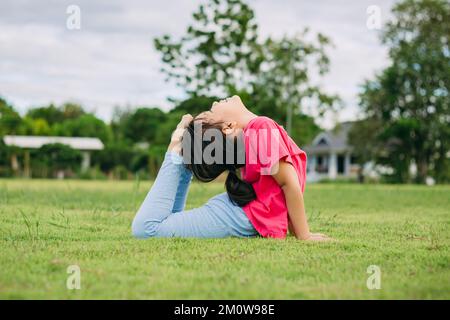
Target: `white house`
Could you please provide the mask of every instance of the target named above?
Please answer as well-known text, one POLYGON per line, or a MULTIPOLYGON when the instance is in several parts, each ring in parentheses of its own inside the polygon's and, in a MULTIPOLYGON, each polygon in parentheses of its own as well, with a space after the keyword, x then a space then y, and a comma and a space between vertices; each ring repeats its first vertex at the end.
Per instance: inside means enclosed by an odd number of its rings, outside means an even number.
POLYGON ((335 180, 340 177, 350 178, 357 177, 359 166, 354 161, 352 154, 352 148, 348 143, 348 134, 352 125, 352 122, 345 122, 340 124, 333 130, 322 132, 316 136, 310 145, 303 147, 303 149, 307 154, 308 158, 307 173, 307 177, 308 181, 317 181, 325 179, 335 180))
MULTIPOLYGON (((87 170, 90 166, 90 156, 92 151, 98 150, 102 150, 104 146, 100 139, 87 137, 69 137, 47 136, 29 136, 7 135, 3 138, 5 145, 10 146, 14 146, 20 148, 25 149, 25 159, 24 168, 25 176, 29 176, 30 172, 30 158, 29 149, 38 149, 44 145, 58 143, 68 145, 73 149, 80 150, 83 156, 82 163, 82 170, 87 170)), ((18 165, 17 160, 12 159, 12 163, 13 169, 18 169, 18 165)))

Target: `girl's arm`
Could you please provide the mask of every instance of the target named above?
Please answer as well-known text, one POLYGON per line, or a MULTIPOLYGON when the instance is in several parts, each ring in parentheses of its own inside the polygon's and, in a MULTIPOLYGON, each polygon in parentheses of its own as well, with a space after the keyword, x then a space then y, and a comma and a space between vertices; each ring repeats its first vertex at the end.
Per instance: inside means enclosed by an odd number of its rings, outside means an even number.
POLYGON ((183 115, 181 120, 177 126, 171 137, 170 143, 168 147, 168 151, 174 152, 178 154, 181 154, 182 146, 182 139, 184 131, 185 131, 189 124, 193 119, 192 115, 188 114, 184 114, 186 115, 183 115))
POLYGON ((303 195, 296 171, 292 165, 286 162, 282 161, 275 165, 273 169, 274 174, 272 175, 284 192, 286 203, 287 204, 290 229, 294 234, 297 239, 306 240, 312 240, 321 241, 330 239, 326 236, 321 234, 314 234, 310 232, 305 210, 303 195))
MULTIPOLYGON (((172 210, 173 213, 183 211, 185 207, 188 191, 192 176, 192 172, 191 172, 186 169, 184 169, 180 177, 178 184, 177 191, 174 202, 172 210)), ((168 151, 181 155, 181 143, 183 134, 190 121, 194 118, 189 114, 185 114, 182 118, 180 122, 177 126, 171 137, 171 140, 168 149, 168 151)))

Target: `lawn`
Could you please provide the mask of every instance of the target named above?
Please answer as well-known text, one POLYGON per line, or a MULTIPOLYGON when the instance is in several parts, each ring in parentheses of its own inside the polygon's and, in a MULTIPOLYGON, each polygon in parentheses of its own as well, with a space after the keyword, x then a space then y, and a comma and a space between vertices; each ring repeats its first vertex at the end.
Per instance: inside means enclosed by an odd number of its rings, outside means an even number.
MULTIPOLYGON (((305 243, 289 237, 285 240, 263 239, 160 239, 134 240, 130 234, 130 224, 135 212, 150 186, 149 182, 135 182, 19 180, 0 180, 0 299, 83 299, 87 298, 126 299, 308 299, 312 298, 351 299, 416 299, 425 298, 450 299, 449 225, 450 219, 450 186, 420 186, 329 184, 308 185, 305 198, 312 230, 326 233, 338 240, 332 243, 305 243), (71 265, 78 265, 81 271, 81 290, 67 290, 67 268, 71 265), (381 269, 381 290, 368 290, 366 283, 368 276, 367 269, 372 264, 381 269)), ((223 189, 220 183, 204 184, 193 183, 189 194, 188 207, 198 206, 223 189)))

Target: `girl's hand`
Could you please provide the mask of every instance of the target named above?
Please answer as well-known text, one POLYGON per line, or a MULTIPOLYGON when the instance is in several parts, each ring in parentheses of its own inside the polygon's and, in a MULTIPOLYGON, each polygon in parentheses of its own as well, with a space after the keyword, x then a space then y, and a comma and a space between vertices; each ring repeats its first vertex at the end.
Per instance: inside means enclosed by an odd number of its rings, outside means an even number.
POLYGON ((310 233, 309 237, 304 240, 309 241, 318 241, 316 242, 330 241, 333 239, 323 234, 319 233, 310 233))
POLYGON ((183 135, 185 130, 189 124, 193 119, 192 115, 188 114, 184 115, 183 115, 181 120, 172 134, 170 143, 168 149, 170 151, 175 152, 179 154, 181 154, 181 143, 183 135))

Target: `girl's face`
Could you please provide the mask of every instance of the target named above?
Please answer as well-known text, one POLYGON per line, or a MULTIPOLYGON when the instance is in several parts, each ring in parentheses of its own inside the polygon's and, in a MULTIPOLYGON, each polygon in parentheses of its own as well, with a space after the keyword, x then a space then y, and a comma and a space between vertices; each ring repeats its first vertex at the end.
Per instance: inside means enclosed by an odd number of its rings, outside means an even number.
POLYGON ((236 111, 242 107, 242 102, 239 96, 235 95, 233 96, 219 101, 215 101, 212 105, 209 111, 201 112, 195 119, 201 119, 208 122, 214 123, 234 121, 236 116, 236 111))
POLYGON ((243 105, 241 100, 239 96, 235 95, 233 96, 213 103, 210 110, 200 113, 193 121, 200 121, 210 123, 215 123, 220 125, 224 134, 229 135, 237 135, 239 130, 236 127, 236 116, 239 110, 243 105))

